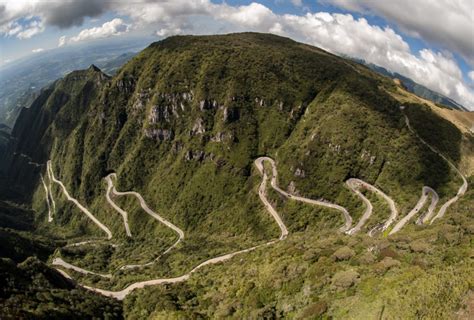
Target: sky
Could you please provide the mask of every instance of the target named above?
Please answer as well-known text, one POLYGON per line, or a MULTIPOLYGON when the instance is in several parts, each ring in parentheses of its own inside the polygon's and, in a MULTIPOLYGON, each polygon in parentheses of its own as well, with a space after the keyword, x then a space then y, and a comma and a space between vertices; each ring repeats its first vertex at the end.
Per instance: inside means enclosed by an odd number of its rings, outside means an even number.
POLYGON ((0 65, 5 65, 19 58, 62 47, 121 38, 125 41, 142 36, 150 37, 151 41, 178 34, 217 34, 246 31, 268 32, 284 36, 319 47, 336 54, 362 59, 401 74, 474 110, 474 1, 470 0, 259 0, 252 1, 240 0, 30 0, 0 0, 0 65))

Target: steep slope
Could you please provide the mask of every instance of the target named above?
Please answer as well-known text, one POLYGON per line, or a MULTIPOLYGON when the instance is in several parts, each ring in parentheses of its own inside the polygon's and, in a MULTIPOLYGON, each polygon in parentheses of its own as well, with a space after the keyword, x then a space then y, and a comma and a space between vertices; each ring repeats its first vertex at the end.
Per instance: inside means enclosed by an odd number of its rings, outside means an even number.
POLYGON ((297 204, 289 195, 345 207, 355 223, 366 211, 364 201, 344 183, 351 178, 361 179, 379 191, 366 196, 374 200, 374 220, 359 233, 384 231, 386 236, 390 230, 385 222, 393 216, 393 205, 402 218, 415 206, 425 185, 435 189, 443 203, 454 197, 463 181, 456 171, 406 126, 406 114, 420 135, 458 166, 464 154, 460 144, 467 135, 420 104, 409 104, 402 112, 398 98, 390 93, 397 90, 393 82, 357 64, 332 55, 322 50, 273 35, 247 33, 221 36, 174 37, 152 44, 128 63, 111 79, 95 67, 72 73, 43 91, 30 108, 23 110, 13 130, 7 156, 8 185, 34 204, 38 232, 71 244, 55 253, 55 258, 61 258, 79 267, 71 274, 82 284, 117 292, 136 282, 162 277, 179 277, 212 258, 263 244, 278 237, 282 228, 267 211, 270 204, 277 209, 289 234, 322 231, 342 237, 338 230, 345 221, 341 211, 315 206, 309 201, 297 204), (262 175, 269 174, 273 169, 257 170, 253 160, 266 155, 275 160, 281 192, 267 190, 269 204, 260 201, 262 175), (122 195, 117 192, 108 200, 106 179, 113 172, 117 191, 138 191, 122 195), (154 217, 151 211, 177 227, 174 231, 154 217), (125 232, 123 211, 127 213, 130 232, 125 232), (181 237, 175 230, 182 230, 185 238, 174 246, 181 237), (433 132, 444 139, 430 138, 428 132, 433 132), (146 266, 137 268, 121 268, 131 264, 146 266), (111 205, 112 200, 122 211, 111 205), (47 160, 52 163, 46 171, 47 160))

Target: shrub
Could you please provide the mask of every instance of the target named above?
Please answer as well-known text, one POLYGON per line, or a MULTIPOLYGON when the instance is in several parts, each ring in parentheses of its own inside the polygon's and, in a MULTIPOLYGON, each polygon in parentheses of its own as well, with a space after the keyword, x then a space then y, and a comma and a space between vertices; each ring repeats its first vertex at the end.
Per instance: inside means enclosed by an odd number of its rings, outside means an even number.
POLYGON ((338 261, 347 260, 353 257, 355 254, 354 250, 346 246, 345 246, 338 249, 334 252, 332 256, 335 261, 338 261))
POLYGON ((359 273, 354 270, 345 270, 347 271, 342 271, 338 272, 333 276, 332 281, 332 288, 337 290, 341 290, 346 289, 352 286, 358 281, 359 277, 359 273))

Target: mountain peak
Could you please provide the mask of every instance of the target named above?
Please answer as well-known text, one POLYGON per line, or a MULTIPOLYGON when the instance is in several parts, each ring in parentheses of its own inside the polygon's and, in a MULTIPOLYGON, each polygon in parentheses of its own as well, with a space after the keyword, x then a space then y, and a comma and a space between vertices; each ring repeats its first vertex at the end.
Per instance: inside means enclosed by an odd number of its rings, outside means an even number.
POLYGON ((91 64, 89 68, 88 69, 88 70, 98 72, 102 72, 96 65, 92 64, 91 64))

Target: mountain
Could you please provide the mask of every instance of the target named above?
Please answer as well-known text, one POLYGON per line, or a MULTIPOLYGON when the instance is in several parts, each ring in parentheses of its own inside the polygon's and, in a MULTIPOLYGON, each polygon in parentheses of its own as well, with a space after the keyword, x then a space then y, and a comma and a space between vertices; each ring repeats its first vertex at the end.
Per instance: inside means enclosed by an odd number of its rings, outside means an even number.
POLYGON ((121 66, 136 54, 140 50, 145 46, 146 40, 141 39, 125 44, 112 42, 103 44, 101 43, 86 47, 79 45, 55 49, 43 52, 30 56, 0 67, 0 122, 12 127, 22 107, 28 107, 38 95, 41 88, 51 83, 57 79, 74 70, 85 68, 93 63, 101 67, 103 71, 112 74, 121 66))
POLYGON ((432 106, 415 99, 390 80, 354 62, 285 38, 266 34, 244 33, 215 36, 176 36, 151 44, 110 77, 93 65, 85 70, 73 71, 43 90, 29 108, 22 108, 3 158, 4 188, 35 211, 34 234, 58 243, 58 249, 48 259, 48 264, 68 273, 77 283, 122 300, 125 318, 333 318, 382 318, 451 317, 467 293, 474 277, 467 258, 474 222, 471 186, 473 182, 474 136, 461 125, 445 118, 432 106), (427 195, 432 203, 453 203, 432 225, 407 223, 397 234, 392 232, 409 212, 429 214, 427 195), (351 229, 362 219, 368 219, 356 229, 351 229))
POLYGON ((453 100, 418 83, 407 77, 395 72, 392 72, 384 68, 368 62, 358 59, 354 59, 354 60, 367 66, 371 69, 378 73, 396 80, 398 79, 402 84, 406 90, 419 96, 442 106, 458 110, 465 111, 469 111, 467 108, 453 100))

